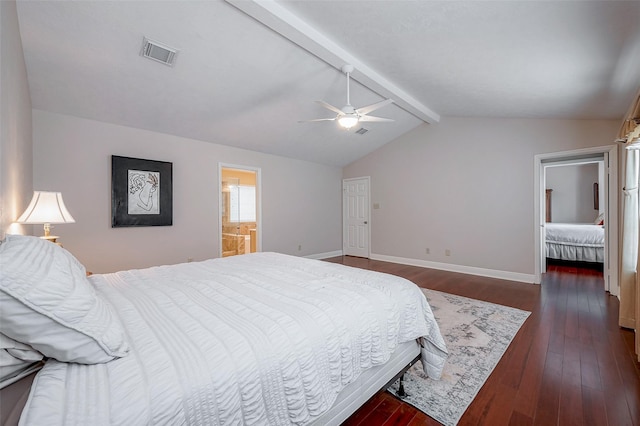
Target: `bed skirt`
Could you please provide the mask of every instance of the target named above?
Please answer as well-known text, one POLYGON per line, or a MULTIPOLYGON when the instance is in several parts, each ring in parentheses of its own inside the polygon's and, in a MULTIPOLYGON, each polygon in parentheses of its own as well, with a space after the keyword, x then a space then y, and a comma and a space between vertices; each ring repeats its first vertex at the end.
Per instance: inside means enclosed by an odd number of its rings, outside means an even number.
POLYGON ((553 259, 561 260, 587 262, 600 263, 604 263, 604 247, 596 247, 573 245, 564 244, 562 243, 546 242, 546 257, 553 259))

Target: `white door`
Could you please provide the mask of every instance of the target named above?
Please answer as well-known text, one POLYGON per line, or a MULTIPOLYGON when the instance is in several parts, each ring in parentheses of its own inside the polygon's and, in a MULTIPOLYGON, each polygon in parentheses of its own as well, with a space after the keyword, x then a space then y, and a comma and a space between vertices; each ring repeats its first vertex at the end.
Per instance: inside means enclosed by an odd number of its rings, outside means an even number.
POLYGON ((370 222, 369 213, 369 176, 364 178, 348 179, 343 180, 343 251, 344 255, 363 257, 370 258, 369 237, 370 222))

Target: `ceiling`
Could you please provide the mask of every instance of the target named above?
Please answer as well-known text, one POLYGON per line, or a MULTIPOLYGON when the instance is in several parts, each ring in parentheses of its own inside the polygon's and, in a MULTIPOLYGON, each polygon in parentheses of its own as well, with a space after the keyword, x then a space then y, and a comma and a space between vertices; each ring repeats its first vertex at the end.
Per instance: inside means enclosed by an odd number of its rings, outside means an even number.
POLYGON ((600 119, 621 119, 640 85, 640 1, 262 1, 34 1, 18 0, 18 15, 33 108, 341 167, 363 156, 427 121, 432 126, 449 116, 600 119), (339 69, 346 62, 356 66, 351 87, 351 103, 357 108, 390 97, 396 102, 370 114, 396 120, 392 123, 363 123, 368 132, 363 135, 337 128, 336 122, 302 123, 298 121, 335 115, 312 101, 321 100, 340 107, 346 103, 346 79, 339 69), (174 67, 169 67, 139 56, 144 36, 179 50, 174 67))

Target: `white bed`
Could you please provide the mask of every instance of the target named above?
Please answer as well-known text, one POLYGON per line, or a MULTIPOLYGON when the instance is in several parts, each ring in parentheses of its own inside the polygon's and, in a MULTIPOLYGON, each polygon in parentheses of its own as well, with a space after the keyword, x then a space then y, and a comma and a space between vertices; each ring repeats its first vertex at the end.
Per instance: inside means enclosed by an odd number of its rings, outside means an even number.
MULTIPOLYGON (((87 285, 95 290, 95 297, 114 315, 107 320, 124 334, 119 342, 110 328, 97 330, 96 335, 109 337, 103 342, 111 361, 87 364, 49 359, 34 381, 20 421, 22 425, 179 424, 339 424, 422 352, 423 363, 431 377, 439 377, 446 358, 446 347, 429 306, 419 288, 403 278, 334 264, 273 253, 258 253, 241 256, 94 276, 72 286, 87 285), (109 350, 121 351, 115 357, 109 350)), ((10 273, 3 275, 0 297, 12 293, 10 273)), ((21 342, 27 339, 2 325, 0 331, 21 342)), ((37 348, 40 342, 24 342, 37 348)))
POLYGON ((579 224, 545 223, 546 242, 546 257, 552 259, 599 263, 604 263, 604 226, 593 224, 579 224))

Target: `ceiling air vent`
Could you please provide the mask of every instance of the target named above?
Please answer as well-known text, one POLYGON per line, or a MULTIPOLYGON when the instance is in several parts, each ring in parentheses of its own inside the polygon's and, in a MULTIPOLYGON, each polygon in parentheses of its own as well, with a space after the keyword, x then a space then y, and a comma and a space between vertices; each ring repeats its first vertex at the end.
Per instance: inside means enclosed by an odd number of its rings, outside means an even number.
POLYGON ((143 45, 141 53, 141 56, 151 59, 169 66, 173 66, 178 50, 149 39, 145 37, 143 40, 143 45))
POLYGON ((354 133, 362 135, 369 131, 369 130, 363 127, 362 127, 359 129, 354 133))

